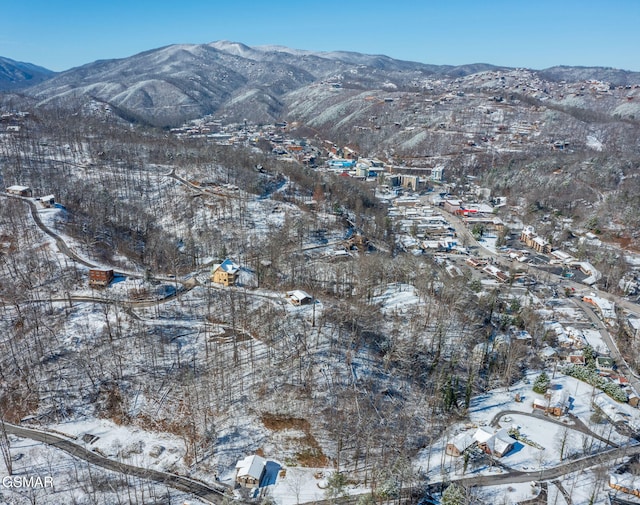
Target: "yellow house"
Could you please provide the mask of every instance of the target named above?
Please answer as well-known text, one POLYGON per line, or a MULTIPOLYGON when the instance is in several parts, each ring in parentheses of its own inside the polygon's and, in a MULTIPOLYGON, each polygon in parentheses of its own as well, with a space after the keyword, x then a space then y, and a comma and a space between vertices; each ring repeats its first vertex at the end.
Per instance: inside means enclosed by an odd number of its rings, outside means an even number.
POLYGON ((225 286, 234 286, 239 274, 240 267, 236 263, 229 259, 225 259, 223 263, 215 265, 214 266, 211 273, 211 280, 216 283, 222 284, 225 286))

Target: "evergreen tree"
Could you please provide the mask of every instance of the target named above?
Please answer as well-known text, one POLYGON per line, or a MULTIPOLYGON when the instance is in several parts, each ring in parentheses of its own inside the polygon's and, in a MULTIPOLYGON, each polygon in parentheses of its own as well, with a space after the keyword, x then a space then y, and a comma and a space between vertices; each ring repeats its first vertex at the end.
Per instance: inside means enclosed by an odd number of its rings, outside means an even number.
POLYGON ((550 379, 546 373, 542 372, 536 379, 533 386, 533 391, 541 394, 545 394, 550 384, 550 379))
POLYGON ((441 505, 464 505, 466 502, 466 494, 463 488, 454 483, 453 483, 443 492, 441 500, 441 505))

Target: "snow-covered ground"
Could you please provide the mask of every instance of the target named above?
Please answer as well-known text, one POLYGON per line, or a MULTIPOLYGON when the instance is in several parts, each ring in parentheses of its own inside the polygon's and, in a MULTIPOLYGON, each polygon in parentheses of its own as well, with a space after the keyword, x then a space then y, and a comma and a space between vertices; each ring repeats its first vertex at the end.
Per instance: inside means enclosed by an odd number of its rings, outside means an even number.
POLYGON ((409 307, 420 302, 420 298, 417 293, 414 287, 410 285, 398 283, 399 284, 389 285, 379 291, 382 291, 373 297, 373 303, 381 305, 383 312, 387 314, 406 313, 409 307))
MULTIPOLYGON (((540 490, 539 486, 534 485, 530 482, 526 483, 510 484, 491 486, 486 486, 475 490, 474 496, 478 499, 482 500, 486 503, 505 505, 515 505, 523 501, 529 500, 539 495, 540 490)), ((559 505, 563 502, 558 502, 559 505)))
POLYGON ((50 426, 57 431, 77 438, 77 443, 91 450, 96 450, 101 454, 111 459, 117 460, 135 466, 176 473, 182 473, 185 469, 183 458, 186 452, 184 440, 174 435, 147 431, 135 426, 120 426, 106 419, 97 419, 93 420, 68 422, 50 426))
MULTIPOLYGON (((533 411, 532 402, 536 398, 542 400, 543 396, 533 392, 532 385, 539 372, 529 372, 526 379, 510 388, 495 390, 472 399, 469 413, 470 423, 462 423, 452 426, 445 435, 431 447, 422 450, 415 462, 415 467, 427 472, 431 481, 439 481, 445 473, 451 479, 464 476, 501 472, 500 468, 492 467, 487 460, 471 460, 465 473, 462 457, 449 456, 444 453, 446 444, 463 431, 473 435, 478 426, 487 426, 500 414, 506 411, 519 411, 523 414, 509 412, 499 417, 499 426, 506 428, 517 427, 521 435, 534 445, 514 441, 514 449, 498 460, 502 464, 517 470, 536 471, 556 466, 569 458, 592 454, 606 448, 607 444, 577 430, 574 421, 566 415, 556 419, 560 424, 540 414, 530 415, 533 411), (522 402, 515 402, 516 393, 520 395, 522 402), (564 444, 562 458, 559 450, 564 444)), ((640 422, 640 411, 628 405, 615 402, 599 391, 576 379, 557 373, 552 383, 556 390, 566 392, 570 414, 576 417, 593 432, 619 445, 631 443, 629 438, 617 433, 610 423, 594 424, 591 418, 594 411, 591 405, 592 396, 627 418, 630 424, 640 422)))
MULTIPOLYGON (((107 470, 89 464, 51 446, 25 439, 18 438, 10 435, 13 477, 38 477, 43 480, 49 477, 54 486, 38 487, 30 489, 1 486, 0 503, 10 505, 25 505, 35 503, 46 505, 56 505, 72 503, 88 503, 89 496, 94 504, 103 505, 118 503, 165 503, 169 505, 206 505, 206 503, 187 493, 181 492, 157 483, 107 470)), ((3 477, 9 475, 4 462, 0 457, 0 473, 3 477)), ((125 458, 124 462, 131 463, 125 458)))

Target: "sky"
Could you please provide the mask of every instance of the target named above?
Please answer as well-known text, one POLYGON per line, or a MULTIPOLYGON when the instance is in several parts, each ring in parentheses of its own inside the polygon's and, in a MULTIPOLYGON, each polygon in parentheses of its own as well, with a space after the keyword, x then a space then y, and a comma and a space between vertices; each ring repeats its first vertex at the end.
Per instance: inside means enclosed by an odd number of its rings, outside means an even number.
POLYGON ((456 65, 481 62, 504 66, 540 69, 556 65, 601 66, 640 71, 640 0, 510 0, 325 0, 318 2, 283 0, 97 0, 0 0, 0 56, 60 71, 102 59, 121 58, 166 45, 181 43, 207 43, 219 40, 228 40, 249 45, 282 45, 294 48, 318 51, 347 50, 433 64, 456 65))

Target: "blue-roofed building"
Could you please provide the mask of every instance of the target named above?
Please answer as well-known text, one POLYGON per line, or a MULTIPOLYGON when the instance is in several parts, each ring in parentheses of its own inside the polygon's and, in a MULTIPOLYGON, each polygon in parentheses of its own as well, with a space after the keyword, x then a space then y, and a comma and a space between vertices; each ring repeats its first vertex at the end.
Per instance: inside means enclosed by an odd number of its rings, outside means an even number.
POLYGON ((222 284, 225 286, 230 286, 235 285, 239 275, 240 267, 232 259, 226 259, 220 264, 214 265, 211 272, 211 279, 213 282, 222 284))

